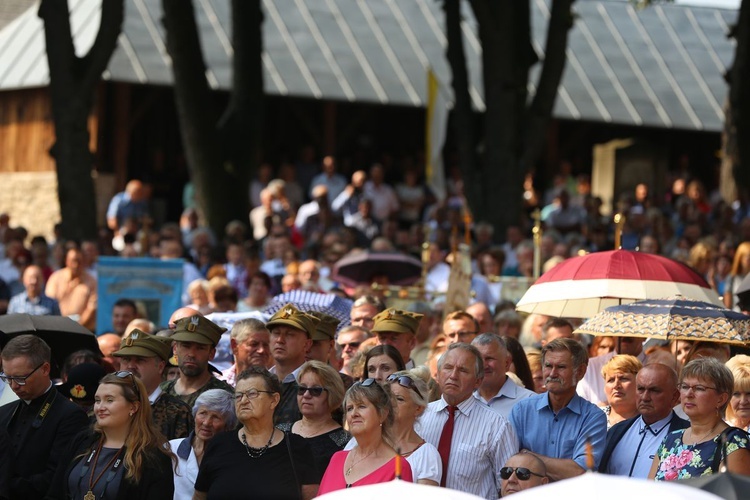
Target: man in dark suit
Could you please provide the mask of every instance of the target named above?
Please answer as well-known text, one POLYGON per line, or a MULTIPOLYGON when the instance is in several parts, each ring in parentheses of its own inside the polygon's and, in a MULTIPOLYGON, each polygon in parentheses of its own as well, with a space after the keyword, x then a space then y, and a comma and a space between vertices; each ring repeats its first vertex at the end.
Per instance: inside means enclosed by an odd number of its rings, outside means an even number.
POLYGON ((10 438, 11 459, 10 498, 16 500, 44 498, 62 455, 66 450, 71 438, 84 429, 89 422, 83 410, 60 394, 53 386, 50 379, 50 348, 42 339, 33 335, 21 335, 9 340, 2 352, 3 372, 0 376, 18 396, 19 400, 0 407, 0 428, 6 430, 10 438))
POLYGON ((642 478, 647 478, 655 454, 664 437, 670 432, 689 427, 689 422, 676 415, 672 408, 679 402, 678 375, 672 368, 662 364, 654 363, 643 367, 636 376, 637 408, 640 415, 616 424, 607 433, 606 445, 599 471, 611 474, 642 478))

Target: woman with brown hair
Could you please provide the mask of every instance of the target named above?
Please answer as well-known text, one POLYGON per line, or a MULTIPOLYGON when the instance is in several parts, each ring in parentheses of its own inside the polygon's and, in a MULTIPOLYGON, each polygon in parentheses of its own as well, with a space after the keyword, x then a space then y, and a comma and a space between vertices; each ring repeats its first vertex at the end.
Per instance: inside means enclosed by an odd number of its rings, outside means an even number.
POLYGON ((59 469, 48 495, 49 498, 94 500, 107 498, 127 500, 138 499, 150 499, 159 500, 172 497, 174 493, 173 467, 176 460, 166 444, 166 440, 154 426, 151 415, 151 408, 145 386, 131 372, 121 371, 103 377, 96 392, 94 407, 96 422, 92 429, 79 435, 71 445, 66 467, 59 469))

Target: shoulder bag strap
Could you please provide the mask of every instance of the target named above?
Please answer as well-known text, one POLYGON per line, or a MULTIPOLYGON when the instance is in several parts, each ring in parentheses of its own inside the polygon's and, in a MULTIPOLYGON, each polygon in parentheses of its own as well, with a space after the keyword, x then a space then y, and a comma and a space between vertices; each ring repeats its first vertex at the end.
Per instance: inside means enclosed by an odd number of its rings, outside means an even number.
POLYGON ((303 499, 301 485, 299 481, 298 476, 296 470, 295 463, 291 447, 290 438, 290 432, 284 431, 284 437, 290 461, 295 482, 297 486, 298 493, 301 500, 303 499))

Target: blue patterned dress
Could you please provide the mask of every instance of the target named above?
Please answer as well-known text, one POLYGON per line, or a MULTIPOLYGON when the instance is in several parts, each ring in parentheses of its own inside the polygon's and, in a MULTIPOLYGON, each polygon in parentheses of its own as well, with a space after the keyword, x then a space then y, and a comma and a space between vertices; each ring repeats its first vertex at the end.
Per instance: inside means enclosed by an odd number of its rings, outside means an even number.
MULTIPOLYGON (((718 471, 713 470, 714 457, 719 447, 720 433, 712 440, 690 445, 684 443, 682 439, 686 429, 672 431, 667 435, 657 451, 659 463, 655 478, 658 481, 683 479, 713 474, 718 471)), ((733 428, 726 433, 725 457, 739 449, 746 449, 750 446, 748 440, 748 434, 740 429, 733 428)))

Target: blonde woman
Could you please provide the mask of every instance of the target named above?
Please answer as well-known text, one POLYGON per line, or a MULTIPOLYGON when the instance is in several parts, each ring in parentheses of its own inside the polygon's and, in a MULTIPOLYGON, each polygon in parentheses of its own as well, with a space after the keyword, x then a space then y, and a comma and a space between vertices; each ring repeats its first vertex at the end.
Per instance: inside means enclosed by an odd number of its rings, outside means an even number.
POLYGON ((636 357, 629 355, 616 355, 602 367, 601 372, 605 382, 604 389, 608 404, 602 408, 607 415, 607 423, 608 429, 617 423, 637 415, 636 376, 642 365, 636 357))
POLYGON ((734 387, 729 405, 726 412, 726 420, 729 425, 750 431, 750 356, 744 355, 736 355, 727 361, 726 365, 732 373, 734 381, 734 387))
POLYGON ((726 308, 733 309, 739 312, 737 290, 744 277, 750 272, 750 242, 743 242, 736 249, 731 269, 724 288, 724 304, 726 308))

